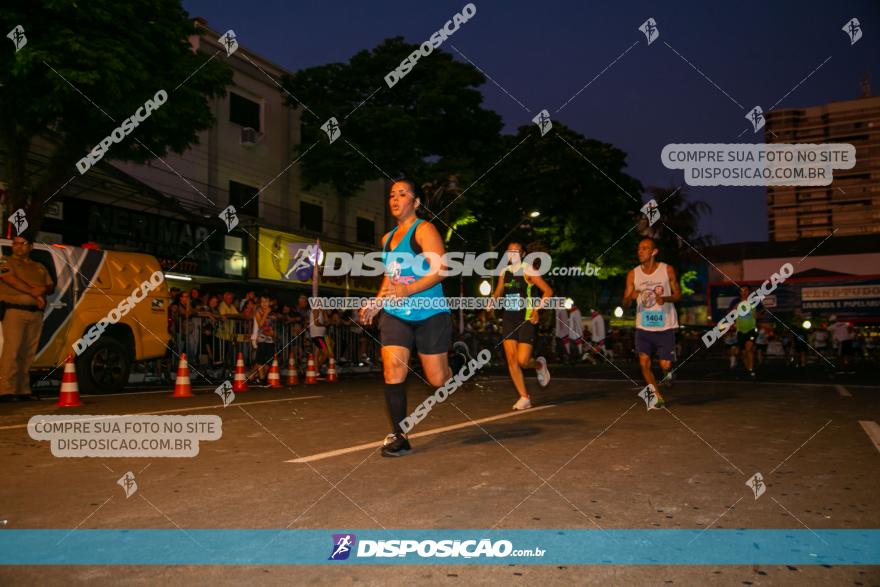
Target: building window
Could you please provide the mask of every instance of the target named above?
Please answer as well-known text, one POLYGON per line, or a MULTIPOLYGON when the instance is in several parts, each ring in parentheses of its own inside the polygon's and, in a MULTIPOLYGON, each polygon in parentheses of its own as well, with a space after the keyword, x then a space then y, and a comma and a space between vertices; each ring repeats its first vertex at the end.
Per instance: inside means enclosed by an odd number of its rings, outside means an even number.
POLYGON ((319 233, 323 231, 323 206, 313 204, 302 201, 300 203, 300 228, 306 230, 319 233))
POLYGON ((229 118, 230 122, 255 129, 257 132, 261 131, 260 118, 260 104, 251 100, 234 93, 230 93, 230 111, 229 118))
POLYGON ((239 215, 259 216, 259 198, 257 194, 258 189, 248 185, 233 181, 229 181, 229 201, 230 205, 234 206, 239 215))
POLYGON ((359 217, 356 218, 356 240, 359 242, 373 244, 376 242, 375 229, 375 221, 359 217))

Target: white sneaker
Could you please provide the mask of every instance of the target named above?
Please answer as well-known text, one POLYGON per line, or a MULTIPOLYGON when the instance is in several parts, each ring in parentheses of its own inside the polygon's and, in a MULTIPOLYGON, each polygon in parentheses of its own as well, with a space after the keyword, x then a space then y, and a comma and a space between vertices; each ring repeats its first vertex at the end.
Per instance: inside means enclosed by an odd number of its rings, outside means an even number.
POLYGON ((546 387, 549 383, 550 379, 550 375, 545 358, 542 356, 536 359, 536 374, 538 382, 541 387, 546 387))
POLYGON ((524 398, 520 397, 511 409, 516 410, 525 410, 531 408, 532 406, 529 398, 524 398))

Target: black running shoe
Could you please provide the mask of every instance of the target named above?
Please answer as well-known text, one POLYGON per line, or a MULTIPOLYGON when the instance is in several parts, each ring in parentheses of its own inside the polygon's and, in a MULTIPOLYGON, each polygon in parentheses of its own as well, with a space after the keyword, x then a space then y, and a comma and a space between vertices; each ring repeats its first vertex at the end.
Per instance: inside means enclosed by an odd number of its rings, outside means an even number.
POLYGON ((386 436, 381 452, 383 457, 397 457, 406 455, 413 451, 407 438, 402 434, 395 433, 386 436))

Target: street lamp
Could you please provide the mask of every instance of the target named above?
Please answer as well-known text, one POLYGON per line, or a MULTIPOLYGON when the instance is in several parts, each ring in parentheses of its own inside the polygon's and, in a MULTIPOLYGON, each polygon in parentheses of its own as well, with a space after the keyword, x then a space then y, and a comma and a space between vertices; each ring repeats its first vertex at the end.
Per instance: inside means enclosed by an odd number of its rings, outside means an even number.
POLYGON ((483 280, 479 286, 479 290, 480 294, 484 296, 488 296, 491 292, 491 284, 487 280, 483 280))
POLYGON ((802 327, 806 330, 807 330, 811 329, 812 325, 810 320, 804 320, 802 324, 802 327))
POLYGON ((529 217, 534 218, 536 218, 540 216, 540 211, 536 210, 534 210, 529 213, 529 217))
POLYGON ((613 315, 618 319, 623 317, 624 313, 624 311, 622 307, 618 306, 614 309, 613 315))

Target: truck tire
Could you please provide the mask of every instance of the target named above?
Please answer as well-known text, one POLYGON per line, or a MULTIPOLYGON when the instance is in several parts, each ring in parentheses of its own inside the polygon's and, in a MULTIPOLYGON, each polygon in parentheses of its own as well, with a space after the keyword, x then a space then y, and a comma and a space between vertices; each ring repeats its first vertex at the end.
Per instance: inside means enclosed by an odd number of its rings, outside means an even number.
POLYGON ((130 353, 121 342, 110 336, 105 335, 92 344, 76 361, 76 369, 79 388, 82 393, 109 393, 122 391, 127 384, 131 367, 130 353))

